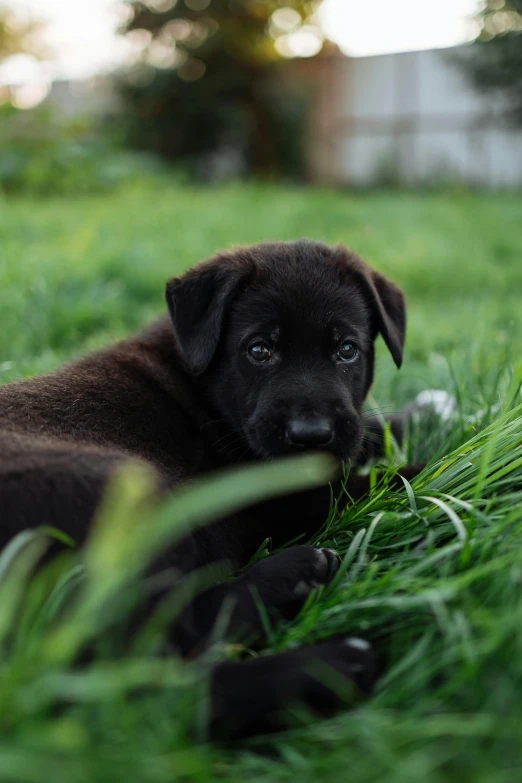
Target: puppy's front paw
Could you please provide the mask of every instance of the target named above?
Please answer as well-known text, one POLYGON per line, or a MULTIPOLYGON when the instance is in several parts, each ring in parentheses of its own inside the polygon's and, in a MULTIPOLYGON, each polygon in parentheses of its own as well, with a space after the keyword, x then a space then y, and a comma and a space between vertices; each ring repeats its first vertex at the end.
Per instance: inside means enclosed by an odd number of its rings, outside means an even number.
POLYGON ((305 546, 294 546, 259 562, 250 569, 244 577, 245 583, 250 589, 256 591, 263 604, 270 614, 284 618, 289 620, 296 615, 312 591, 329 583, 338 570, 339 559, 336 553, 330 549, 305 546))
POLYGON ((211 739, 228 741, 282 730, 302 724, 302 720, 315 716, 329 716, 338 710, 356 706, 364 696, 369 695, 378 676, 380 667, 377 654, 366 640, 351 637, 329 641, 280 654, 221 664, 214 670, 211 693, 211 716, 209 734, 211 739))

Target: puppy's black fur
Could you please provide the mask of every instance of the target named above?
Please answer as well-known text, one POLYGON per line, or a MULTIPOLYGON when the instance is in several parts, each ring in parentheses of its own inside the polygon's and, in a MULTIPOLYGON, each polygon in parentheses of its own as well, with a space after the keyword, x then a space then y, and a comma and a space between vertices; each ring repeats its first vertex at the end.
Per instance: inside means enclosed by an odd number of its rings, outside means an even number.
MULTIPOLYGON (((116 468, 131 457, 154 467, 162 492, 203 473, 240 462, 271 459, 284 454, 317 448, 333 453, 338 459, 355 461, 363 455, 362 405, 374 377, 374 341, 380 332, 399 367, 405 338, 405 305, 400 289, 345 249, 304 241, 285 244, 263 244, 216 255, 167 285, 169 315, 135 337, 86 358, 56 373, 0 388, 0 540, 2 544, 23 528, 45 524, 58 526, 82 543, 107 482, 116 468)), ((311 685, 310 662, 324 661, 367 691, 376 675, 374 654, 362 643, 350 646, 341 641, 255 662, 224 664, 214 670, 211 735, 235 736, 282 727, 281 706, 289 700, 300 700, 319 712, 328 712, 338 702, 317 678, 311 685), (289 687, 273 690, 280 677, 289 687), (226 699, 235 703, 227 718, 226 699), (243 683, 240 692, 233 690, 238 677, 243 683)), ((214 587, 196 598, 173 629, 173 640, 183 655, 193 654, 203 648, 225 598, 233 598, 228 634, 250 640, 263 634, 254 593, 273 617, 292 618, 313 588, 330 581, 338 565, 333 552, 296 545, 258 563, 237 580, 214 587)), ((231 572, 245 565, 267 536, 277 545, 318 530, 328 510, 328 487, 262 505, 196 532, 163 557, 160 566, 171 565, 185 573, 211 562, 226 563, 231 572)), ((348 491, 357 497, 367 489, 365 479, 353 479, 348 491)))

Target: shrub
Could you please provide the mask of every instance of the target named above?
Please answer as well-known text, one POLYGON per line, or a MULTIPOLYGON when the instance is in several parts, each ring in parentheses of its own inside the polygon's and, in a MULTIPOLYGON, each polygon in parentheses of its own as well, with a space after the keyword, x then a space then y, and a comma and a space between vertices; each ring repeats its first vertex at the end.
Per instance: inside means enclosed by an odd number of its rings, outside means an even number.
POLYGON ((7 194, 21 192, 38 195, 73 194, 108 191, 127 183, 137 177, 153 173, 158 166, 150 156, 127 153, 119 149, 115 139, 103 133, 88 119, 59 117, 46 108, 24 111, 7 105, 0 107, 0 191, 7 194))

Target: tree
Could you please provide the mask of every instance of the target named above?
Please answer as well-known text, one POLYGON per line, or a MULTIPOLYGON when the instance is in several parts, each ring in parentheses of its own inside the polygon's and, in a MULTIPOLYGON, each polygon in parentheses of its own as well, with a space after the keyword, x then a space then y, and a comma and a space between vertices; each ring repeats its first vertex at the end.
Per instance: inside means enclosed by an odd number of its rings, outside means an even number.
POLYGON ((38 34, 41 28, 41 23, 34 21, 27 21, 22 19, 0 3, 0 62, 15 54, 26 53, 38 53, 40 49, 38 41, 38 34))
POLYGON ((129 4, 129 18, 122 31, 140 51, 135 65, 125 73, 121 81, 129 139, 133 145, 155 151, 172 160, 183 158, 193 162, 201 171, 216 152, 240 155, 249 169, 258 172, 294 173, 299 166, 299 126, 302 119, 302 103, 277 80, 276 75, 285 57, 296 53, 313 54, 322 47, 322 36, 314 16, 321 0, 286 0, 284 6, 277 0, 157 0, 133 0, 129 4))
POLYGON ((478 16, 481 28, 477 41, 470 49, 469 55, 462 59, 462 63, 479 89, 486 90, 502 90, 510 100, 510 116, 518 124, 522 125, 522 0, 486 0, 478 16))

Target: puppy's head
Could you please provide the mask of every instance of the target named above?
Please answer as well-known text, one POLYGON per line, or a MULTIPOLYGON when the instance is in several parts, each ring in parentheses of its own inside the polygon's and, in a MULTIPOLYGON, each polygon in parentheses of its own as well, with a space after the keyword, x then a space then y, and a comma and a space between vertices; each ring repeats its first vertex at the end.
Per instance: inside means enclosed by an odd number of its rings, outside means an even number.
POLYGON ((252 454, 264 459, 304 449, 327 449, 342 459, 355 458, 362 441, 361 407, 373 379, 374 341, 380 332, 398 367, 401 363, 405 332, 405 311, 403 295, 395 285, 369 267, 354 254, 341 247, 331 248, 319 243, 302 241, 293 243, 264 244, 220 254, 167 284, 167 298, 179 350, 188 373, 199 377, 214 409, 252 454))

